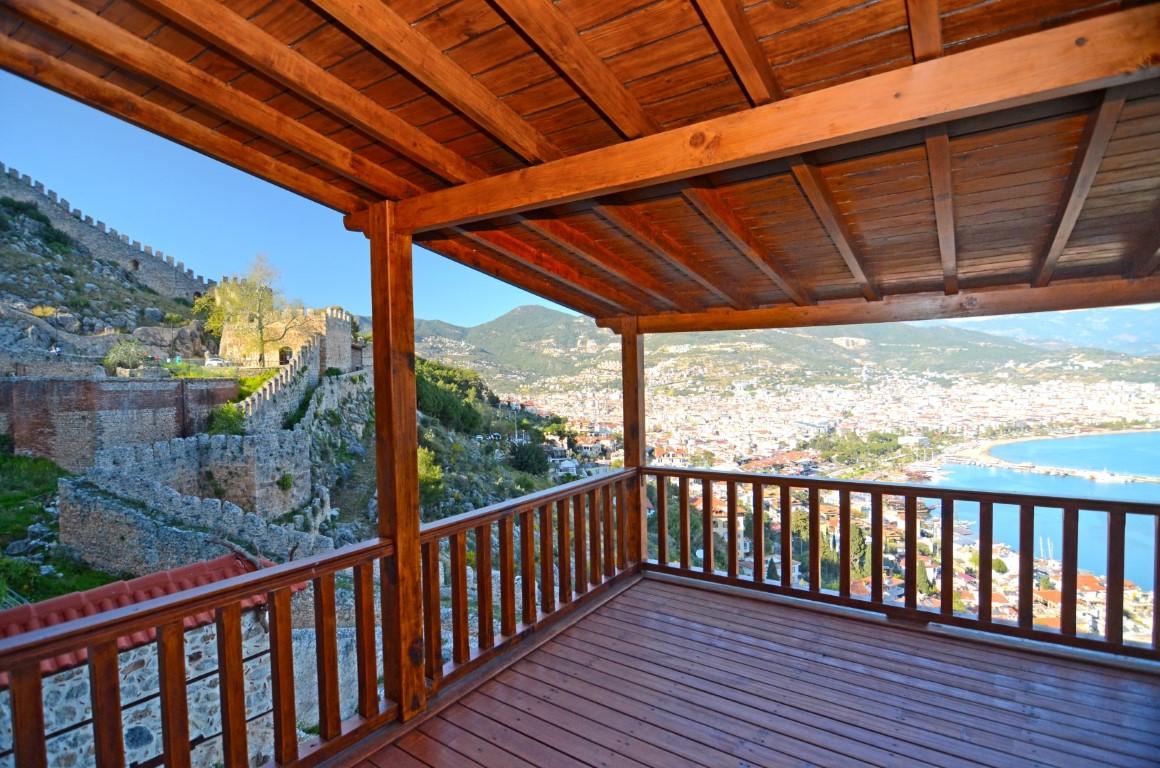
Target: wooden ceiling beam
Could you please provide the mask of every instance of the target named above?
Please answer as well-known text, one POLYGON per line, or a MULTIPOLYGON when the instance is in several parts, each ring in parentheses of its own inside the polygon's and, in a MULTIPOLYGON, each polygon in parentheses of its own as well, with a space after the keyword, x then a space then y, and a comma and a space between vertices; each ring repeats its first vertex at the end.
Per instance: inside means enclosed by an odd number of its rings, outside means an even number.
POLYGON ((769 279, 797 305, 807 305, 815 303, 813 298, 776 258, 772 257, 746 224, 723 198, 718 190, 705 185, 692 187, 684 191, 686 197, 731 243, 744 257, 769 279))
MULTIPOLYGON (((755 106, 766 104, 781 98, 782 94, 772 67, 738 0, 694 0, 701 16, 750 102, 755 106)), ((744 222, 724 203, 719 194, 703 183, 694 182, 682 193, 755 267, 770 279, 798 305, 814 304, 814 299, 798 282, 786 267, 763 247, 744 222)))
POLYGON ((1153 274, 1160 266, 1160 202, 1156 202, 1137 237, 1130 247, 1126 250, 1124 258, 1125 268, 1125 276, 1133 278, 1144 278, 1153 274))
POLYGON ((790 161, 790 168, 799 187, 857 283, 864 297, 869 301, 879 301, 881 296, 870 280, 854 247, 854 236, 817 166, 803 157, 792 157, 790 161))
MULTIPOLYGON (((435 94, 464 113, 500 142, 531 164, 561 158, 566 154, 469 73, 448 57, 423 35, 392 10, 378 3, 372 5, 366 0, 313 0, 314 4, 328 13, 358 37, 421 81, 435 94)), ((593 250, 594 256, 580 251, 579 245, 588 239, 565 222, 556 221, 548 225, 524 222, 529 228, 539 232, 550 229, 549 239, 562 243, 565 250, 605 273, 623 278, 619 258, 603 249, 593 250)), ((663 306, 673 306, 669 293, 653 281, 653 289, 648 292, 661 300, 663 306)), ((638 280, 629 280, 638 285, 646 285, 638 280)))
POLYGON ((752 105, 756 106, 768 103, 782 98, 782 93, 771 65, 747 18, 739 0, 694 0, 707 27, 717 43, 752 105))
POLYGON ((309 173, 290 166, 201 124, 145 99, 8 36, 0 36, 0 67, 33 82, 53 89, 67 96, 204 154, 338 211, 350 212, 366 208, 368 200, 334 186, 309 173))
POLYGON ((615 75, 581 38, 576 29, 551 0, 493 0, 495 4, 550 62, 557 67, 574 86, 598 108, 625 137, 632 139, 655 132, 658 126, 615 75))
POLYGON ((674 295, 671 286, 662 282, 652 273, 628 262, 605 246, 568 223, 555 218, 529 217, 522 222, 525 226, 576 257, 625 281, 651 297, 663 307, 693 311, 699 308, 698 304, 674 295))
MULTIPOLYGON (((928 127, 923 135, 933 202, 945 293, 950 296, 958 292, 957 248, 954 219, 952 168, 948 134, 946 125, 928 127)), ((917 63, 939 57, 943 52, 939 0, 907 0, 906 4, 913 60, 917 63)))
MULTIPOLYGON (((581 93, 624 135, 630 138, 654 133, 660 128, 605 63, 591 51, 575 28, 549 0, 498 0, 505 12, 543 54, 558 68, 565 73, 581 93)), ((682 188, 683 199, 712 220, 730 244, 747 243, 739 251, 756 268, 799 303, 809 303, 792 278, 757 242, 749 231, 727 232, 723 229, 739 219, 704 212, 720 210, 719 199, 697 186, 682 188)), ((650 223, 641 224, 639 220, 601 205, 598 211, 655 254, 731 304, 741 300, 741 294, 733 289, 720 290, 715 284, 720 278, 706 279, 707 273, 682 256, 684 249, 658 227, 650 223)), ((705 5, 721 5, 714 1, 705 5)))
MULTIPOLYGON (((825 302, 812 306, 779 305, 775 307, 745 310, 718 310, 694 314, 661 314, 634 318, 641 333, 689 332, 843 325, 970 317, 1129 305, 1160 301, 1160 275, 1128 281, 1116 279, 1058 281, 1043 288, 1026 287, 965 291, 951 297, 941 292, 914 294, 893 294, 878 302, 869 303, 859 300, 825 302)), ((617 329, 622 321, 618 316, 597 319, 598 326, 617 329)))
POLYGON ((242 126, 306 158, 348 178, 369 191, 383 197, 396 199, 423 191, 411 182, 356 154, 346 147, 306 127, 302 123, 233 87, 77 4, 63 0, 10 0, 6 6, 30 21, 102 57, 115 66, 126 68, 159 83, 163 88, 175 90, 178 95, 195 101, 224 119, 242 126))
POLYGON ((310 0, 354 34, 464 113, 471 120, 530 163, 561 158, 565 154, 479 81, 448 57, 425 36, 380 0, 310 0))
POLYGON ((1032 275, 1031 284, 1036 287, 1046 286, 1051 280, 1059 259, 1065 249, 1080 215, 1114 131, 1125 102, 1125 97, 1122 89, 1109 89, 1104 95, 1098 108, 1088 119, 1066 182, 1063 196, 1048 245, 1036 262, 1032 275))
POLYGON ((456 233, 478 244, 520 263, 552 280, 557 281, 578 292, 632 314, 650 313, 655 309, 628 292, 601 281, 589 278, 565 259, 552 254, 546 253, 508 232, 497 230, 475 230, 460 227, 456 233))
POLYGON ((933 126, 926 131, 924 142, 936 221, 937 233, 944 284, 944 291, 948 296, 958 292, 957 247, 955 229, 951 156, 946 126, 933 126))
POLYGON ((433 233, 416 241, 422 246, 445 257, 516 287, 562 305, 595 317, 606 316, 616 313, 611 305, 573 290, 555 280, 551 280, 529 271, 525 265, 512 261, 490 249, 454 239, 446 233, 433 233))
POLYGON ((605 204, 597 209, 600 215, 627 232, 652 254, 675 268, 733 308, 743 308, 751 305, 750 298, 735 286, 722 284, 728 282, 710 270, 661 228, 655 226, 642 215, 625 205, 605 204))
POLYGON ((1147 5, 1083 20, 866 77, 757 107, 467 184, 401 201, 397 211, 410 228, 420 232, 659 184, 976 115, 1160 76, 1160 5, 1147 5))
POLYGON ((450 182, 462 182, 486 178, 486 172, 425 134, 419 129, 380 105, 222 4, 200 0, 139 0, 143 5, 161 15, 180 28, 227 52, 292 91, 296 96, 348 121, 369 136, 401 153, 404 157, 450 182))

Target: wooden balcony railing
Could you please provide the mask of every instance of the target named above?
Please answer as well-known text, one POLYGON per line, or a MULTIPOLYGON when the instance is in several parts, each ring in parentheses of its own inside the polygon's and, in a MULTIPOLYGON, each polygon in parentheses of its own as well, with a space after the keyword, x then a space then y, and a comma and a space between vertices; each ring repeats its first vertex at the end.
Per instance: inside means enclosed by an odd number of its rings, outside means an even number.
MULTIPOLYGON (((649 466, 642 471, 656 510, 649 518, 649 556, 644 569, 878 612, 902 619, 936 623, 1145 658, 1160 659, 1160 600, 1131 608, 1151 619, 1151 637, 1125 637, 1125 530, 1144 537, 1156 583, 1160 583, 1160 503, 1125 502, 950 489, 928 486, 767 475, 649 466), (1037 588, 1036 522, 1055 515, 1061 535, 1059 590, 1037 588), (997 592, 992 564, 996 518, 1000 515, 1017 516, 1017 540, 1005 542, 1019 553, 1014 588, 997 592), (1096 546, 1080 539, 1081 514, 1087 531, 1100 528, 1107 536, 1103 589, 1078 567, 1079 549, 1096 546), (977 520, 977 561, 956 571, 956 521, 977 520), (922 551, 938 572, 923 595, 919 588, 922 551), (1044 604, 1058 592, 1058 628, 1049 616, 1036 617, 1036 600, 1041 614, 1055 613, 1044 604), (974 611, 955 593, 973 582, 974 611), (865 554, 856 563, 851 542, 865 539, 865 554), (923 519, 937 511, 938 525, 925 524, 930 536, 922 536, 923 519), (1076 620, 1081 595, 1088 612, 1086 625, 1076 620), (745 574, 740 566, 746 551, 751 551, 753 564, 745 574), (752 525, 742 525, 743 506, 752 511, 752 525), (690 502, 691 494, 700 501, 695 522, 690 502), (778 532, 772 541, 767 540, 767 522, 778 532), (836 497, 836 504, 823 504, 822 496, 836 497), (700 536, 693 542, 691 532, 699 523, 700 536), (854 517, 852 506, 869 513, 854 517), (719 558, 714 549, 723 546, 726 554, 719 558), (1013 590, 1015 598, 1010 606, 1006 598, 1013 590), (772 559, 777 569, 763 567, 772 559)), ((1041 576, 1054 583, 1050 559, 1038 558, 1041 576)))
POLYGON ((637 473, 633 470, 622 470, 582 480, 422 526, 422 550, 425 660, 429 688, 432 692, 473 669, 550 618, 567 613, 579 598, 603 587, 628 568, 628 485, 637 473), (442 607, 444 587, 450 589, 450 627, 445 631, 442 607), (444 652, 444 636, 450 641, 449 653, 444 652), (450 564, 442 576, 440 561, 450 564), (498 569, 492 563, 493 553, 498 555, 498 569), (474 575, 474 585, 469 584, 468 572, 474 575))
MULTIPOLYGON (((398 718, 398 705, 383 694, 391 670, 379 668, 378 622, 391 620, 386 599, 376 617, 377 564, 380 576, 389 572, 395 548, 390 541, 375 540, 84 618, 0 640, 0 672, 8 674, 15 766, 37 768, 48 763, 41 662, 67 654, 84 654, 89 668, 89 701, 97 766, 125 764, 118 640, 146 632, 156 639, 162 746, 156 763, 172 768, 190 765, 191 738, 187 694, 186 619, 210 613, 215 625, 222 765, 249 766, 255 757, 246 733, 254 717, 244 670, 255 659, 242 651, 243 601, 263 600, 267 625, 274 762, 279 765, 312 766, 398 718), (318 735, 301 743, 296 707, 291 608, 292 592, 310 587, 312 596, 317 669, 318 735), (337 642, 336 575, 352 587, 356 684, 355 714, 343 720, 337 642)), ((623 470, 576 482, 423 526, 421 533, 424 597, 425 658, 430 692, 459 677, 551 619, 564 615, 584 596, 604 589, 626 568, 627 484, 637 476, 634 470, 623 470), (450 660, 443 655, 443 583, 450 586, 450 660), (493 575, 492 552, 498 552, 498 584, 493 575), (469 589, 468 570, 475 576, 469 589)))

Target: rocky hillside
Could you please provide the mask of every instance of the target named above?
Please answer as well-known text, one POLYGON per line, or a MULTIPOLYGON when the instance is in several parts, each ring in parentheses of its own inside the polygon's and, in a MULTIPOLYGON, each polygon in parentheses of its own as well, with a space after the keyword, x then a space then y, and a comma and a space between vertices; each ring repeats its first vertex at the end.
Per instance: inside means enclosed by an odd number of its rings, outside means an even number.
MULTIPOLYGON (((1160 378, 1160 358, 1090 348, 1032 345, 1011 338, 943 324, 900 324, 769 330, 727 333, 686 333, 657 335, 646 338, 648 364, 695 371, 718 370, 728 379, 756 366, 765 371, 776 370, 786 383, 799 379, 843 381, 855 380, 866 366, 946 378, 965 376, 987 379, 1001 371, 1005 379, 1041 377, 1144 381, 1160 378)), ((419 320, 416 324, 417 349, 421 355, 480 370, 502 391, 512 392, 538 387, 550 379, 556 387, 571 380, 578 388, 619 387, 619 341, 613 333, 596 327, 591 319, 527 305, 481 326, 461 327, 438 321, 419 320)))
POLYGON ((192 321, 191 305, 187 300, 166 298, 138 280, 135 274, 112 260, 100 258, 83 242, 58 229, 36 203, 0 197, 0 349, 11 354, 44 353, 55 347, 62 354, 100 358, 120 333, 132 333, 158 356, 204 354, 199 331, 192 321))

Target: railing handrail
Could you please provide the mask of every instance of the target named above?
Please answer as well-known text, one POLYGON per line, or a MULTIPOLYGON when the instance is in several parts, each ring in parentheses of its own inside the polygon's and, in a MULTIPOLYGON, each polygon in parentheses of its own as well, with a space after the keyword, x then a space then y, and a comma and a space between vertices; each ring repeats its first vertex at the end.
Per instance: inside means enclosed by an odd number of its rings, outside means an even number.
POLYGON ((538 507, 633 476, 638 472, 636 468, 612 471, 560 485, 439 520, 421 524, 420 537, 422 543, 448 537, 457 533, 463 533, 485 524, 497 521, 510 514, 520 510, 538 507))
POLYGON ((641 469, 644 474, 693 479, 708 479, 721 482, 751 483, 756 481, 773 485, 788 485, 797 488, 825 490, 843 490, 851 492, 939 499, 945 497, 968 501, 989 502, 999 504, 1029 504, 1044 507, 1077 508, 1090 511, 1123 512, 1160 516, 1160 502, 1124 501, 1078 497, 1054 496, 1016 492, 974 490, 917 484, 740 472, 721 470, 650 465, 641 469))
POLYGON ((202 586, 184 590, 108 611, 41 628, 0 640, 0 669, 6 670, 76 650, 102 640, 120 637, 147 630, 256 595, 288 587, 392 554, 395 546, 390 540, 374 539, 305 558, 257 570, 202 586))

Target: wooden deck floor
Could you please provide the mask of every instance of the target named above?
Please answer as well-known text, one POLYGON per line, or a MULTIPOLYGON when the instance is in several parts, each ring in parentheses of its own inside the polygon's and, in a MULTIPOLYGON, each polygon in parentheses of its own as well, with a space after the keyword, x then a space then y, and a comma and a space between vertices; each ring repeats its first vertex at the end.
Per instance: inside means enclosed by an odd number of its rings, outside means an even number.
POLYGON ((992 647, 646 579, 624 592, 368 760, 360 768, 427 766, 559 767, 647 765, 662 768, 689 766, 873 765, 1002 766, 1135 766, 1160 764, 1160 677, 992 647))

